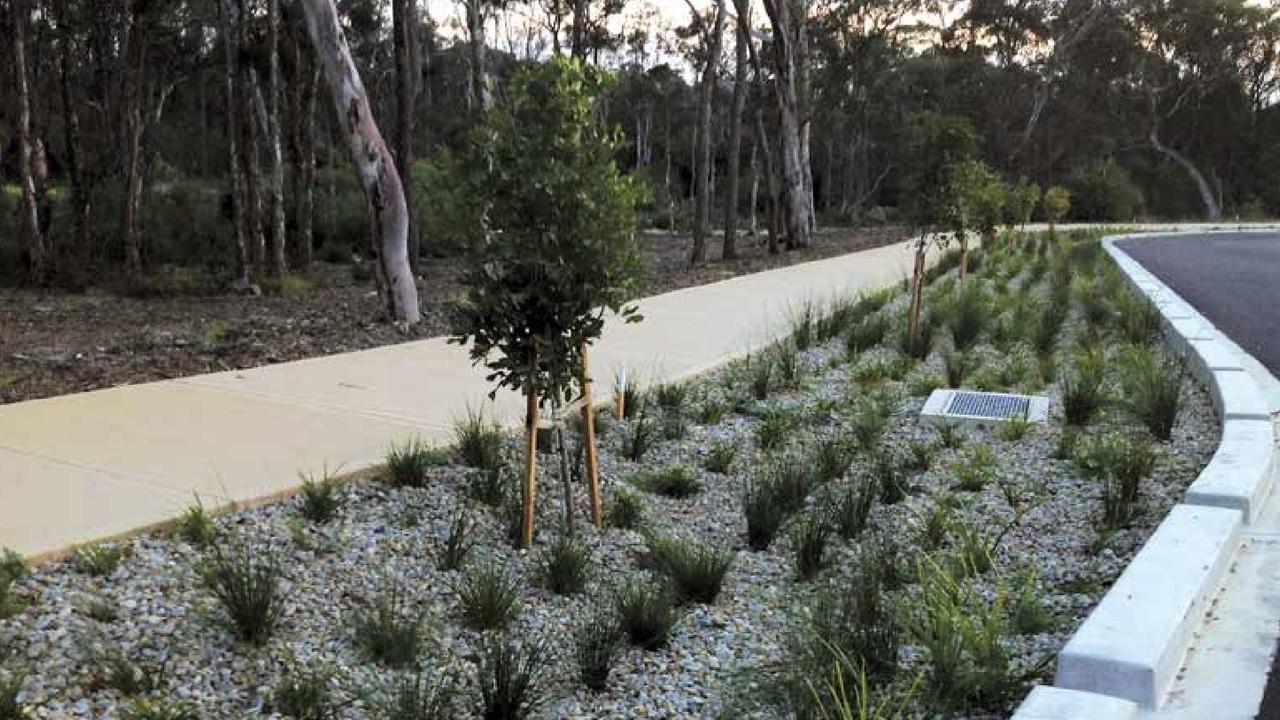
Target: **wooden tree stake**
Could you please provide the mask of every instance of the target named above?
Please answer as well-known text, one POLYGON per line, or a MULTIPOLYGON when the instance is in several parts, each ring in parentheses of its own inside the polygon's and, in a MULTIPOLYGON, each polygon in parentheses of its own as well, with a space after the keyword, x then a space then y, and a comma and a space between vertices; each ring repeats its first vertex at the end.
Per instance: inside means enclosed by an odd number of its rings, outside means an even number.
MULTIPOLYGON (((526 469, 523 490, 522 525, 522 547, 526 549, 531 547, 533 537, 536 490, 537 455, 537 429, 539 414, 538 392, 531 389, 527 393, 526 432, 526 469)), ((531 351, 531 365, 536 368, 538 355, 536 345, 531 351)))
POLYGON ((603 521, 597 450, 592 392, 592 381, 589 369, 587 345, 584 343, 581 350, 582 358, 583 418, 586 468, 590 499, 592 522, 597 528, 601 527, 603 521))

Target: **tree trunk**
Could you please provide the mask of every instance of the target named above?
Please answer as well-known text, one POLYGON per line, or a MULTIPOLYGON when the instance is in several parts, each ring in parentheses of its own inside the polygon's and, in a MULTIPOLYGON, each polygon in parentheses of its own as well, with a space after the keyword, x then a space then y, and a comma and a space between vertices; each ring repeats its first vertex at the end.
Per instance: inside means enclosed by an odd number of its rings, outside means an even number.
POLYGON ((280 13, 279 0, 268 0, 267 6, 268 20, 268 63, 267 118, 268 152, 270 160, 270 170, 268 194, 270 210, 271 240, 267 269, 270 275, 280 277, 287 271, 286 250, 286 226, 284 200, 284 169, 280 106, 280 97, 283 90, 281 77, 279 47, 280 43, 280 13))
POLYGON ((17 115, 16 124, 19 159, 19 169, 22 198, 20 231, 25 239, 23 251, 26 257, 28 279, 32 284, 41 285, 47 281, 48 261, 45 243, 41 230, 36 190, 34 146, 31 135, 31 102, 28 84, 25 45, 26 24, 29 16, 26 0, 11 0, 10 7, 11 12, 13 65, 17 98, 17 115))
POLYGON ((302 0, 314 55, 323 67, 341 129, 346 136, 351 156, 374 210, 381 267, 385 274, 395 320, 408 325, 416 324, 420 318, 417 292, 407 253, 408 222, 403 188, 393 160, 373 118, 367 96, 339 22, 334 0, 302 0))
POLYGON ((915 241, 914 261, 908 323, 908 336, 913 342, 918 339, 923 298, 924 281, 927 246, 927 239, 922 237, 915 241))
POLYGON ((419 259, 419 238, 412 192, 412 168, 414 161, 414 127, 419 67, 417 60, 417 31, 416 0, 393 0, 392 6, 395 61, 397 84, 396 107, 397 114, 396 131, 397 170, 406 184, 406 211, 409 221, 408 253, 411 267, 416 273, 419 259))
MULTIPOLYGON (((526 461, 524 479, 522 489, 522 505, 521 544, 526 550, 531 546, 534 532, 536 497, 537 452, 537 440, 539 409, 539 400, 537 392, 529 389, 526 398, 526 433, 525 442, 526 461)), ((530 350, 530 368, 537 368, 538 352, 536 344, 530 350)))
POLYGON ((59 80, 63 114, 66 162, 70 184, 69 202, 73 219, 73 241, 75 261, 78 265, 85 260, 89 244, 89 214, 90 208, 85 180, 83 142, 77 106, 73 100, 71 84, 71 58, 73 51, 73 34, 67 26, 67 0, 62 0, 57 4, 58 22, 63 32, 60 43, 59 80))
POLYGON ((233 286, 239 291, 247 290, 251 286, 250 271, 250 260, 247 241, 246 192, 246 182, 241 162, 239 145, 241 140, 240 110, 242 106, 238 67, 239 35, 237 28, 239 17, 231 0, 222 0, 219 5, 224 55, 224 88, 226 96, 226 112, 229 167, 234 270, 233 286))
POLYGON ((126 276, 136 279, 142 271, 141 247, 138 226, 143 186, 143 173, 142 142, 145 129, 143 101, 150 22, 150 5, 148 0, 133 0, 129 5, 121 74, 120 113, 120 126, 123 142, 123 180, 120 230, 126 276))
POLYGON ((315 96, 319 78, 319 69, 312 57, 304 31, 295 24, 290 25, 295 30, 290 33, 292 46, 292 76, 289 81, 290 150, 293 157, 294 171, 291 175, 291 186, 293 222, 293 235, 289 244, 292 254, 293 268, 306 271, 312 263, 315 171, 315 135, 314 114, 315 96))
POLYGON ((1156 151, 1173 160, 1183 169, 1195 184, 1201 199, 1207 219, 1216 221, 1222 217, 1222 208, 1209 182, 1192 161, 1185 155, 1171 147, 1166 145, 1159 139, 1157 127, 1153 124, 1149 134, 1149 140, 1156 151))
POLYGON ((581 349, 582 358, 583 420, 583 443, 586 459, 586 470, 591 510, 592 522, 597 528, 602 527, 603 520, 597 444, 595 425, 595 411, 593 403, 593 380, 589 369, 588 346, 584 343, 581 349))
POLYGON ((749 196, 749 232, 753 239, 758 235, 757 212, 759 181, 758 142, 753 141, 751 148, 750 164, 751 178, 751 182, 749 196))
POLYGON ((492 99, 487 71, 484 20, 481 4, 482 0, 466 0, 467 26, 469 37, 470 60, 468 94, 468 106, 475 111, 487 115, 492 105, 492 99))
POLYGON ((810 242, 813 223, 810 214, 812 205, 806 193, 805 166, 806 158, 797 90, 797 63, 790 8, 787 0, 765 0, 764 4, 773 28, 773 50, 775 69, 775 95, 779 116, 779 126, 782 161, 783 197, 789 248, 807 247, 810 242))
POLYGON ((694 166, 695 174, 695 200, 691 262, 696 264, 705 262, 707 239, 710 222, 710 183, 712 154, 711 115, 718 63, 721 47, 725 14, 724 0, 717 0, 713 30, 706 36, 706 48, 707 52, 699 88, 699 98, 696 153, 694 166))
POLYGON ((568 535, 573 536, 576 530, 575 516, 573 510, 573 496, 567 445, 565 440, 564 421, 560 400, 558 394, 553 400, 553 409, 555 420, 556 439, 559 458, 559 466, 563 497, 565 530, 568 535))
MULTIPOLYGON (((746 99, 747 67, 747 47, 748 37, 739 24, 736 34, 735 53, 735 77, 730 120, 728 182, 725 201, 724 232, 722 255, 723 260, 737 259, 736 240, 739 205, 739 184, 741 152, 741 129, 746 99)), ((751 21, 747 17, 746 25, 751 21)))
MULTIPOLYGON (((262 210, 262 182, 259 158, 260 120, 257 101, 258 89, 256 75, 247 64, 241 63, 239 67, 241 96, 240 121, 243 134, 240 147, 243 170, 246 180, 246 201, 250 252, 254 264, 260 271, 265 269, 266 249, 262 210)), ((248 44, 247 19, 242 13, 240 22, 241 49, 248 44)))

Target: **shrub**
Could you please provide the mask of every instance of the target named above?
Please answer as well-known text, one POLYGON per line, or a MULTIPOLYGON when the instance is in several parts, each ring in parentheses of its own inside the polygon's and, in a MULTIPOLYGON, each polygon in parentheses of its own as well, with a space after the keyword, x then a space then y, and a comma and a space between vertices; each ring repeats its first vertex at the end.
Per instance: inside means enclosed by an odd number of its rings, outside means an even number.
POLYGON ((970 492, 977 492, 982 490, 995 479, 997 464, 994 452, 988 445, 974 445, 969 448, 964 457, 955 467, 954 472, 956 479, 955 487, 960 490, 970 492))
POLYGON ((710 446, 704 464, 705 469, 709 471, 724 474, 728 473, 731 468, 737 453, 737 446, 731 442, 715 441, 710 446))
POLYGON ((921 366, 921 370, 908 376, 907 385, 910 395, 914 397, 927 396, 935 390, 946 386, 946 381, 935 372, 921 366))
POLYGON ((192 504, 187 507, 177 525, 178 535, 195 547, 204 548, 213 541, 216 535, 216 529, 211 518, 205 509, 201 500, 197 496, 192 504))
POLYGON ((678 618, 675 598, 666 585, 639 578, 635 578, 625 581, 613 589, 613 603, 621 626, 632 645, 647 650, 656 650, 665 645, 678 618))
POLYGON ((538 568, 543 585, 554 594, 569 595, 581 592, 585 588, 587 577, 586 572, 590 561, 586 547, 579 541, 567 535, 562 535, 540 554, 538 568))
POLYGON ((465 416, 454 424, 454 437, 458 454, 463 463, 471 467, 482 469, 491 469, 501 466, 502 429, 494 422, 489 420, 482 409, 468 408, 465 416))
POLYGON ((652 446, 654 441, 654 431, 647 414, 641 412, 632 423, 629 431, 624 437, 622 453, 625 458, 633 462, 639 462, 652 446))
POLYGON ((756 429, 758 446, 763 450, 773 450, 783 446, 797 425, 798 419, 797 415, 793 410, 781 408, 769 408, 761 416, 756 429))
POLYGON ((1134 346, 1125 350, 1121 357, 1120 372, 1124 406, 1137 419, 1160 441, 1169 440, 1182 403, 1181 369, 1177 360, 1170 357, 1163 357, 1148 349, 1134 346))
POLYGON ((504 567, 491 560, 477 565, 456 585, 455 592, 459 598, 463 622, 468 628, 479 631, 501 629, 506 627, 520 611, 520 577, 504 567))
POLYGON ((300 489, 300 496, 299 513, 306 519, 316 523, 325 523, 335 518, 341 504, 336 481, 326 473, 318 482, 311 476, 303 477, 300 489))
POLYGON ((461 569, 469 556, 475 544, 475 527, 469 516, 468 512, 463 508, 459 507, 454 510, 451 518, 448 532, 445 539, 438 549, 436 556, 436 567, 442 571, 455 571, 461 569))
POLYGON ((256 646, 265 644, 277 627, 283 614, 284 596, 281 580, 283 569, 277 557, 268 551, 234 545, 228 547, 214 546, 200 573, 204 585, 221 604, 227 616, 230 630, 240 640, 256 646))
POLYGON ((631 484, 650 492, 672 498, 681 499, 690 497, 702 491, 703 487, 697 469, 681 463, 674 463, 657 470, 641 472, 632 477, 631 484))
POLYGON ((414 663, 421 649, 425 636, 425 623, 421 614, 413 610, 403 589, 394 585, 367 607, 356 612, 352 620, 356 645, 368 659, 396 668, 409 667, 414 663))
POLYGON ((605 690, 614 663, 622 648, 623 633, 617 619, 610 613, 596 611, 589 616, 576 629, 574 635, 574 656, 579 678, 588 689, 598 692, 605 690))
POLYGON ((613 527, 624 529, 635 529, 643 522, 644 504, 640 496, 623 488, 619 488, 614 492, 611 500, 606 508, 605 517, 607 524, 613 527))
POLYGON ((386 454, 385 462, 388 478, 392 485, 398 487, 425 487, 430 469, 447 463, 448 459, 432 449, 419 439, 414 438, 400 443, 392 443, 386 454))
POLYGON ((720 593, 725 575, 734 560, 732 554, 716 550, 702 543, 692 543, 673 538, 653 536, 649 538, 644 565, 670 580, 681 602, 711 604, 720 593))
POLYGON ((658 385, 653 389, 652 396, 659 407, 665 410, 677 412, 683 409, 689 396, 689 386, 681 383, 663 383, 658 385))
POLYGON ((1079 354, 1071 371, 1062 378, 1061 384, 1064 419, 1068 425, 1082 426, 1091 421, 1103 404, 1103 395, 1104 363, 1099 353, 1093 352, 1079 354))
POLYGON ((827 565, 826 548, 832 533, 832 526, 824 519, 810 515, 794 525, 792 538, 795 553, 794 564, 798 579, 808 581, 818 574, 827 565))
POLYGON ((543 668, 548 656, 544 642, 536 641, 519 644, 506 636, 484 636, 480 641, 479 658, 476 668, 476 682, 481 698, 481 716, 487 720, 526 720, 550 698, 542 686, 543 668))
POLYGON ((103 543, 81 547, 73 552, 71 560, 73 566, 78 572, 95 577, 107 577, 114 573, 128 553, 128 547, 123 545, 115 545, 103 543))
POLYGON ((845 485, 834 498, 832 515, 834 530, 845 540, 856 540, 866 528, 870 511, 875 501, 877 487, 869 481, 860 479, 845 485))
POLYGON ((1119 165, 1113 158, 1093 160, 1077 172, 1070 183, 1072 214, 1080 220, 1088 222, 1131 221, 1139 214, 1143 203, 1143 194, 1126 169, 1119 165))

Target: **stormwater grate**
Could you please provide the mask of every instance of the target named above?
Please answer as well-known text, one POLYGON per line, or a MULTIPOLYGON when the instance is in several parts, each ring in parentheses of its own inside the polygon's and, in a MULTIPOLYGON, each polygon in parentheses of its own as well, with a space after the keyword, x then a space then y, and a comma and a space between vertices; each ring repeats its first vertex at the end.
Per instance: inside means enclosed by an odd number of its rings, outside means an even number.
POLYGON ((1048 398, 1043 396, 1033 396, 1016 394, 949 389, 940 389, 932 392, 921 411, 921 419, 928 421, 951 424, 962 423, 992 423, 1006 420, 1023 418, 1032 422, 1045 423, 1048 418, 1048 398))
POLYGON ((946 414, 978 418, 1002 419, 1025 418, 1030 407, 1030 398, 1025 396, 980 392, 959 391, 954 393, 946 407, 946 414))

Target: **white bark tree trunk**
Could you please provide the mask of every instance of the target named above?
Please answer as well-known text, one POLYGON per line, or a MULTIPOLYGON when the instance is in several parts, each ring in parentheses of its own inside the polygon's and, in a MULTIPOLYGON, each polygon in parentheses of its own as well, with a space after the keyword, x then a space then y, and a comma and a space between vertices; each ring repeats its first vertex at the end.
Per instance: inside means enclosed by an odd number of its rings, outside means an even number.
POLYGON ((415 324, 421 319, 417 293, 407 254, 408 217, 403 187, 392 156, 374 120, 366 92, 340 25, 334 0, 302 0, 300 4, 304 12, 314 54, 323 70, 341 129, 346 136, 350 154, 373 207, 380 263, 386 279, 394 319, 407 325, 415 324))
POLYGON ((706 56, 699 88, 699 100, 696 153, 694 165, 695 177, 695 200, 691 262, 696 264, 705 262, 708 230, 710 225, 712 154, 711 150, 712 106, 725 19, 725 9, 724 0, 717 0, 713 28, 705 37, 706 56))
POLYGON ((1201 199, 1207 219, 1216 221, 1222 217, 1222 210, 1221 205, 1211 185, 1195 164, 1185 155, 1175 149, 1164 144, 1159 138, 1157 129, 1154 125, 1149 134, 1149 139, 1154 149, 1179 164, 1195 183, 1201 199))
POLYGON ((813 224, 810 214, 812 206, 806 193, 804 161, 806 157, 803 145, 802 128, 796 83, 797 68, 790 8, 787 0, 765 0, 764 4, 773 28, 773 46, 775 70, 775 93, 779 114, 779 127, 782 161, 783 198, 789 247, 806 247, 810 241, 813 224))
POLYGON ((31 107, 25 55, 25 28, 28 18, 26 3, 21 0, 12 0, 10 9, 13 31, 12 48, 18 109, 17 114, 17 133, 21 190, 22 190, 21 233, 26 240, 25 247, 28 275, 31 282, 37 285, 43 284, 46 280, 48 258, 40 224, 35 182, 34 157, 34 144, 31 137, 31 107))
POLYGON ((280 28, 280 13, 279 0, 269 0, 267 5, 268 21, 268 50, 269 54, 267 112, 268 155, 270 160, 268 198, 271 228, 270 256, 267 260, 267 271, 274 276, 282 276, 286 271, 286 226, 284 200, 284 166, 282 144, 280 97, 282 90, 279 50, 280 28))

